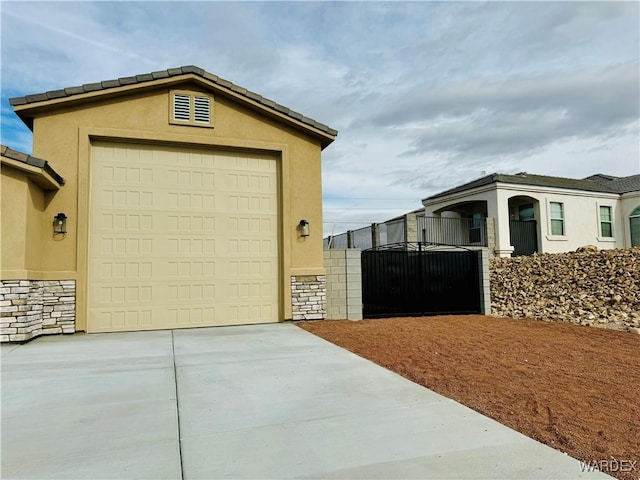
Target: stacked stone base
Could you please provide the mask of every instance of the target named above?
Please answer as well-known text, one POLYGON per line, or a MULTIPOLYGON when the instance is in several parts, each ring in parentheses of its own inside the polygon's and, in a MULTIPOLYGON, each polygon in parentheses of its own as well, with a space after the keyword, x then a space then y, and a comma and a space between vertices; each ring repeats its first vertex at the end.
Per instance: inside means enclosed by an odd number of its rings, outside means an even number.
POLYGON ((326 277, 323 275, 311 275, 307 276, 291 276, 292 320, 318 320, 326 318, 326 277))
POLYGON ((0 342, 23 342, 41 335, 68 333, 75 333, 75 317, 76 287, 75 280, 53 280, 49 281, 35 280, 1 280, 0 285, 0 342))

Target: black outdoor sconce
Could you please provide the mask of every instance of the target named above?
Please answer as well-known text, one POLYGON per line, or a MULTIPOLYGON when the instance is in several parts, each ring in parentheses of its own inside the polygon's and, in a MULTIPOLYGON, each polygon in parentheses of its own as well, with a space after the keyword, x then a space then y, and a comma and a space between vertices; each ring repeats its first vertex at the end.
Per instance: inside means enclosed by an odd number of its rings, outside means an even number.
POLYGON ((309 230, 309 223, 306 219, 301 219, 298 226, 299 232, 301 237, 307 237, 310 235, 309 230))
POLYGON ((54 218, 53 226, 54 234, 67 234, 67 229, 66 225, 67 217, 64 213, 58 213, 54 218))

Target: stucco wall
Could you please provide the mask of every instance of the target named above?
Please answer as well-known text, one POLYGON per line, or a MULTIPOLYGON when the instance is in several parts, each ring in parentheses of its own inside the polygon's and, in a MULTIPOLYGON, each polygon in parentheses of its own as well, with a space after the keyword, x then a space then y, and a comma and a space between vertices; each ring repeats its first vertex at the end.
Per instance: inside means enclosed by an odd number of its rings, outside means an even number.
MULTIPOLYGON (((628 235, 628 214, 617 194, 612 194, 530 186, 525 189, 506 185, 492 186, 481 189, 476 193, 455 195, 437 202, 425 202, 426 216, 432 216, 457 203, 475 201, 487 202, 487 217, 495 218, 497 250, 509 255, 510 238, 509 219, 517 219, 509 208, 509 201, 515 197, 528 197, 535 205, 536 219, 538 223, 538 247, 540 252, 554 253, 571 251, 583 245, 595 245, 601 249, 623 248, 630 245, 628 235), (551 236, 549 202, 560 202, 564 204, 565 226, 565 236, 551 236), (614 217, 614 239, 603 238, 600 234, 599 206, 611 206, 614 217)), ((526 203, 525 199, 519 198, 512 201, 513 206, 519 203, 526 203)))
POLYGON ((48 235, 51 239, 53 236, 53 216, 49 219, 48 228, 46 231, 46 219, 44 215, 45 192, 39 187, 31 182, 28 182, 27 186, 28 192, 27 196, 26 217, 25 260, 25 270, 41 270, 42 250, 41 243, 44 235, 48 235))
POLYGON ((24 272, 28 270, 39 270, 41 263, 41 247, 43 216, 45 194, 40 187, 32 182, 27 174, 9 166, 3 165, 0 177, 0 189, 2 193, 1 212, 0 217, 2 250, 1 257, 2 271, 24 272))
POLYGON ((209 91, 199 83, 161 85, 123 98, 96 98, 94 102, 79 104, 72 101, 64 108, 38 110, 34 119, 33 155, 48 160, 66 180, 65 186, 43 206, 44 211, 40 223, 39 247, 43 254, 40 262, 30 263, 29 268, 36 268, 36 263, 40 263, 39 271, 26 276, 33 278, 57 276, 77 280, 77 330, 85 330, 86 291, 89 177, 92 139, 140 142, 156 142, 216 148, 244 148, 274 152, 281 158, 281 214, 282 285, 284 318, 291 318, 291 275, 324 275, 322 250, 321 144, 319 139, 253 109, 221 93, 214 93, 213 116, 214 129, 169 124, 169 92, 177 88, 203 92, 209 91), (57 212, 66 212, 68 233, 62 240, 43 233, 51 228, 50 221, 57 212), (301 218, 310 221, 310 237, 300 237, 296 227, 301 218))
POLYGON ((26 175, 14 169, 3 167, 0 176, 0 189, 2 196, 2 201, 0 206, 1 244, 1 259, 2 269, 15 270, 24 270, 26 266, 26 249, 28 216, 27 211, 31 202, 28 200, 29 187, 26 175))

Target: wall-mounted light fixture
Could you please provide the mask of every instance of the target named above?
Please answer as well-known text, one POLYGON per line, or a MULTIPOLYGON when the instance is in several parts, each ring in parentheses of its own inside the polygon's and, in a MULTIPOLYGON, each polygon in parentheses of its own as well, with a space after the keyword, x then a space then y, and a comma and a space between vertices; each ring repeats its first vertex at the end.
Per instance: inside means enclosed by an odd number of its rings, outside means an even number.
POLYGON ((309 230, 309 223, 306 219, 301 219, 298 226, 299 233, 301 237, 307 237, 310 235, 309 230))
POLYGON ((67 216, 63 213, 58 213, 54 218, 53 226, 54 234, 66 234, 67 230, 66 226, 67 216))

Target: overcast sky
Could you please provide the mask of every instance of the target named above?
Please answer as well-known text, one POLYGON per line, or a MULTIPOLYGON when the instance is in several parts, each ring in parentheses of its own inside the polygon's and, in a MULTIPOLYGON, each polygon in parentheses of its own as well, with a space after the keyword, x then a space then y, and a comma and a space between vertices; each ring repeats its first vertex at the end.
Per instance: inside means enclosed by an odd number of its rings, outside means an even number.
POLYGON ((526 172, 579 178, 598 172, 621 176, 640 173, 640 2, 614 2, 328 2, 0 2, 2 39, 2 144, 31 153, 31 135, 14 114, 7 98, 192 64, 274 100, 340 131, 337 140, 323 152, 324 234, 385 220, 420 207, 422 198, 488 173, 526 172))

